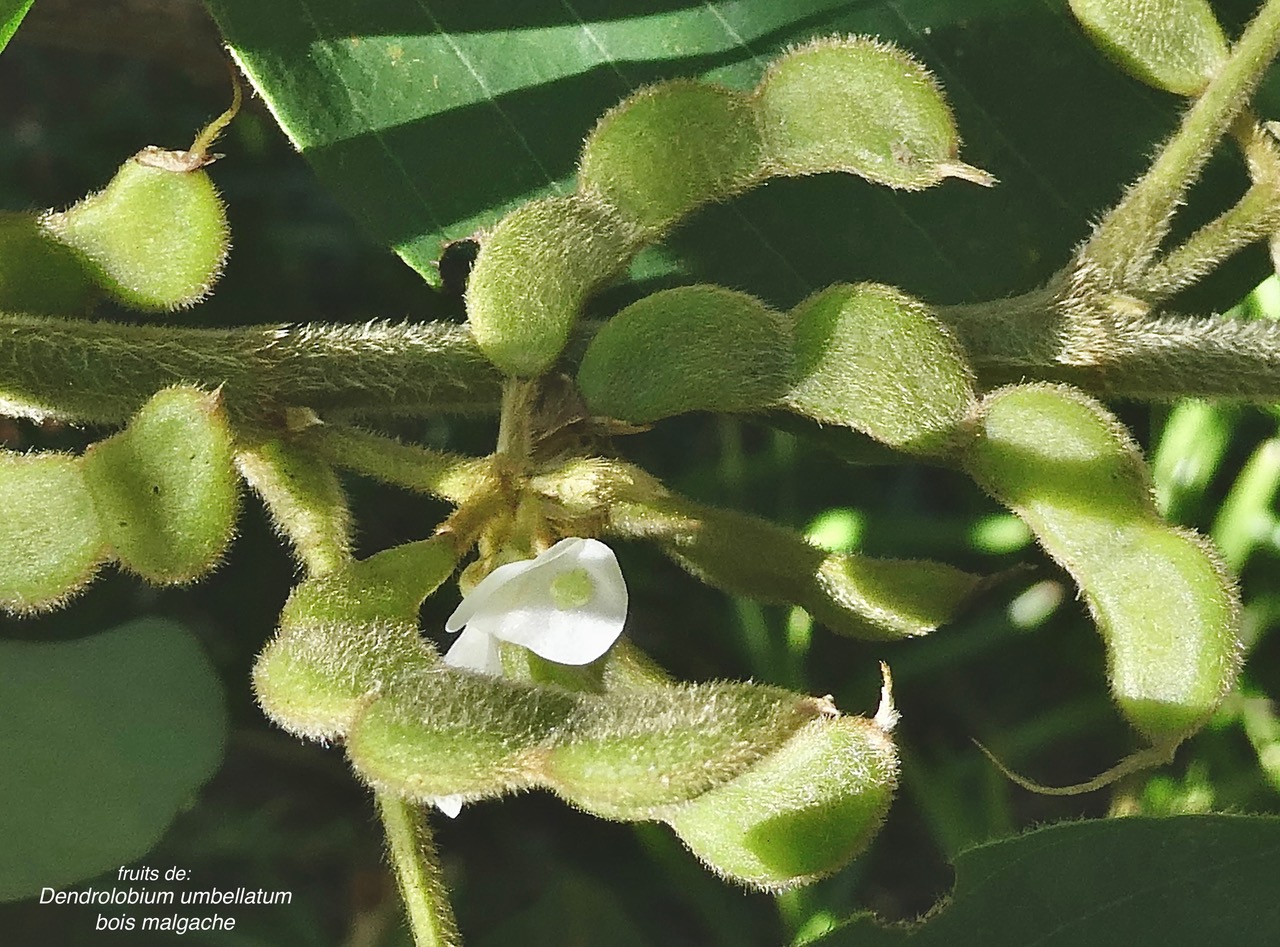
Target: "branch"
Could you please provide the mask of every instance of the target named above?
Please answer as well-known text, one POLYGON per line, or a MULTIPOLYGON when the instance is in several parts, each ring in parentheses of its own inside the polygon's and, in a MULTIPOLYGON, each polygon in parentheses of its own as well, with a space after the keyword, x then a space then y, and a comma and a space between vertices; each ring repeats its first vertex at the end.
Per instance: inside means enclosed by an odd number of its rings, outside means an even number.
POLYGON ((0 412, 18 416, 62 419, 84 423, 124 423, 155 391, 180 381, 223 390, 226 407, 238 421, 268 422, 289 406, 306 407, 339 416, 403 416, 496 412, 501 396, 501 377, 479 351, 466 327, 442 323, 376 322, 357 325, 306 324, 207 329, 70 320, 0 312, 0 412))
POLYGON ((957 332, 985 389, 1030 379, 1063 381, 1103 398, 1166 401, 1184 397, 1216 398, 1265 404, 1280 402, 1280 323, 1224 317, 1163 314, 1150 319, 1114 315, 1109 322, 1106 353, 1093 361, 1067 359, 1072 340, 1054 294, 1045 291, 1036 292, 990 303, 939 308, 937 315, 957 332))
POLYGON ((1280 48, 1280 0, 1268 0, 1232 49, 1231 55, 1184 116, 1180 128, 1160 152, 1148 171, 1130 188, 1118 205, 1110 211, 1078 253, 1076 268, 1103 274, 1107 288, 1132 289, 1142 283, 1142 276, 1169 229, 1170 220, 1219 141, 1248 106, 1253 94, 1280 48))

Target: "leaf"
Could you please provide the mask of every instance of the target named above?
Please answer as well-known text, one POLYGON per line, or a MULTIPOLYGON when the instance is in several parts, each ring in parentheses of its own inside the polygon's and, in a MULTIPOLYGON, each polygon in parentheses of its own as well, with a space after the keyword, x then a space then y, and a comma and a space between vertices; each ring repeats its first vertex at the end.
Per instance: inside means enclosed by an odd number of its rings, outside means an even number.
POLYGON ((35 0, 0 0, 0 52, 4 49, 15 33, 27 13, 33 4, 35 0))
POLYGON ((889 947, 902 944, 947 947, 1076 947, 1083 944, 1159 944, 1163 947, 1202 947, 1207 944, 1266 944, 1280 942, 1280 909, 1274 896, 1280 881, 1280 818, 1227 815, 1199 815, 1168 818, 1130 818, 1061 824, 972 849, 956 858, 956 886, 952 897, 921 925, 886 927, 866 913, 813 942, 828 947, 889 947))
POLYGON ((555 871, 548 871, 543 879, 535 900, 526 907, 504 918, 478 940, 479 947, 505 947, 512 944, 559 944, 568 947, 585 947, 590 944, 606 943, 614 947, 643 947, 646 943, 637 929, 636 919, 630 916, 621 900, 608 884, 597 877, 560 868, 555 871))
MULTIPOLYGON (((375 238, 393 247, 417 271, 437 283, 434 261, 444 241, 467 237, 522 201, 569 188, 582 140, 603 112, 639 86, 674 76, 705 77, 743 90, 755 84, 769 60, 789 45, 827 34, 871 34, 896 43, 936 74, 951 101, 963 139, 962 160, 990 171, 1003 182, 992 191, 954 180, 920 193, 897 193, 844 174, 775 182, 729 203, 706 209, 672 238, 674 252, 649 253, 634 271, 645 278, 709 281, 750 292, 783 309, 833 281, 887 282, 934 304, 993 297, 1029 289, 1058 267, 1174 125, 1182 100, 1153 92, 1120 72, 1087 40, 1061 0, 1027 3, 1016 0, 901 0, 895 3, 831 0, 642 3, 637 0, 528 0, 517 5, 331 0, 208 0, 227 40, 283 126, 323 180, 375 238)), ((1241 182, 1221 175, 1201 197, 1221 199, 1241 182)), ((1252 12, 1256 5, 1230 0, 1222 13, 1252 12)), ((1233 299, 1260 278, 1257 259, 1233 299)))
POLYGON ((44 886, 62 887, 133 861, 151 849, 221 763, 226 727, 220 683, 192 634, 168 620, 142 619, 86 639, 51 644, 0 640, 0 760, 0 901, 36 896, 44 886))

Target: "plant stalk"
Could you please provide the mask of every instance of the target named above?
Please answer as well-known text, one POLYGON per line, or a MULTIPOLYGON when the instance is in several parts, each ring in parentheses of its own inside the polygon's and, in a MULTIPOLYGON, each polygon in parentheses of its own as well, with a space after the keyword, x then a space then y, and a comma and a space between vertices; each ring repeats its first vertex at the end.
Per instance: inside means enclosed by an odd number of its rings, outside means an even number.
POLYGON ((1215 145, 1229 130, 1237 117, 1247 108, 1254 92, 1280 49, 1280 0, 1267 0, 1232 49, 1230 56, 1186 113, 1179 129, 1162 149, 1149 169, 1110 211, 1078 253, 1076 268, 1098 272, 1110 288, 1135 289, 1167 233, 1174 212, 1209 158, 1215 145))
POLYGON ((386 835, 392 863, 416 947, 461 947, 461 940, 443 879, 443 873, 423 807, 384 792, 375 792, 375 798, 386 835))
POLYGON ((1125 313, 1112 318, 1106 356, 1093 362, 1065 358, 1071 343, 1067 319, 1060 310, 1060 298, 1050 288, 1003 300, 939 308, 935 314, 955 331, 985 389, 1030 380, 1061 381, 1102 398, 1167 401, 1190 397, 1268 404, 1280 401, 1280 323, 1227 317, 1166 314, 1153 318, 1137 318, 1125 313))
POLYGON ((501 377, 476 346, 467 328, 444 323, 398 323, 269 325, 230 329, 202 329, 67 319, 0 312, 0 413, 37 419, 52 418, 82 423, 115 424, 126 422, 155 391, 180 382, 221 389, 233 419, 280 426, 276 419, 289 406, 305 406, 332 416, 408 416, 495 412, 501 392, 501 377))
POLYGON ((487 458, 474 458, 402 443, 391 437, 343 425, 320 425, 303 434, 304 442, 332 464, 395 486, 435 496, 456 504, 462 504, 490 486, 493 463, 487 458))

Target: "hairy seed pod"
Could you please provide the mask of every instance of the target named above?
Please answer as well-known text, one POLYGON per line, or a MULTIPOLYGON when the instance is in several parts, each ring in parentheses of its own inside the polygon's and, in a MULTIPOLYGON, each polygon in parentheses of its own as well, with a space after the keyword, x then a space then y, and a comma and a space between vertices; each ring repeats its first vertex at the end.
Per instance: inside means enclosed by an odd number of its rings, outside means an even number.
POLYGON ((17 613, 29 613, 54 608, 89 582, 108 555, 105 536, 78 458, 61 454, 19 454, 0 450, 0 506, 5 512, 0 521, 0 608, 17 613))
POLYGON ((784 744, 806 722, 833 711, 829 702, 750 684, 636 685, 596 694, 525 684, 440 665, 400 674, 368 700, 345 736, 348 753, 356 770, 375 787, 424 802, 451 795, 471 801, 534 787, 549 788, 575 806, 614 819, 649 819, 665 806, 682 803, 737 775, 784 744))
POLYGON ((659 540, 665 552, 706 583, 732 593, 765 602, 799 605, 836 633, 867 640, 892 640, 926 634, 952 618, 979 586, 982 578, 937 561, 876 559, 855 554, 827 552, 792 531, 746 514, 697 505, 674 497, 665 501, 622 506, 614 512, 617 533, 659 540))
POLYGON ((1241 663, 1238 593, 1205 540, 1168 524, 1157 516, 1145 467, 1136 448, 1117 421, 1095 401, 1067 386, 1037 385, 1001 389, 989 395, 982 406, 980 435, 967 455, 966 466, 982 486, 1026 521, 1046 551, 1075 578, 1106 642, 1111 688, 1123 715, 1155 746, 1173 746, 1202 726, 1234 683, 1241 663))
POLYGON ((868 845, 885 818, 897 785, 897 751, 888 733, 874 720, 849 716, 813 721, 792 736, 787 743, 740 776, 673 810, 663 817, 695 855, 721 876, 754 888, 778 890, 811 882, 839 870, 868 845))
POLYGON ((0 310, 74 316, 87 314, 96 294, 96 288, 75 253, 45 233, 34 214, 0 212, 0 310))
POLYGON ((584 145, 578 169, 579 188, 599 195, 648 234, 658 235, 703 204, 723 200, 753 184, 762 174, 762 148, 753 101, 745 94, 708 83, 689 80, 676 80, 655 85, 633 94, 602 117, 584 145))
POLYGON ((504 677, 510 680, 544 686, 554 686, 568 690, 600 694, 618 690, 663 686, 671 683, 671 677, 648 656, 623 637, 618 639, 600 659, 585 665, 566 665, 545 659, 526 648, 500 641, 499 646, 504 677))
POLYGON ((221 271, 229 245, 229 229, 222 203, 204 167, 211 159, 203 154, 147 147, 123 164, 106 188, 61 212, 49 212, 40 219, 43 230, 79 256, 94 282, 121 305, 146 311, 166 311, 190 306, 206 297, 221 271))
POLYGON ((479 347, 495 365, 510 376, 536 376, 546 371, 556 361, 590 293, 622 272, 636 247, 632 229, 606 204, 585 194, 536 200, 510 213, 484 237, 467 285, 466 302, 469 324, 479 347))
POLYGON ((394 547, 326 574, 307 579, 295 588, 282 612, 279 631, 257 659, 252 676, 260 706, 273 720, 297 735, 320 740, 333 740, 343 737, 362 708, 395 677, 431 668, 438 660, 418 633, 417 614, 420 605, 454 570, 458 555, 446 540, 437 538, 394 547))
POLYGON ((579 710, 545 759, 545 783, 569 803, 609 819, 649 819, 663 806, 688 800, 731 778, 781 746, 800 727, 819 716, 835 712, 829 702, 759 685, 717 682, 707 684, 642 688, 598 697, 584 697, 579 710))
POLYGON ((232 438, 219 393, 206 393, 192 387, 178 386, 158 392, 138 413, 124 431, 92 446, 84 456, 84 470, 108 542, 123 566, 154 583, 188 583, 198 578, 217 565, 231 538, 238 510, 238 480, 233 464, 232 438))
POLYGON ((423 802, 455 795, 471 801, 539 785, 544 761, 558 729, 577 711, 581 697, 558 688, 534 687, 442 665, 401 676, 358 715, 346 737, 347 753, 357 772, 374 787, 423 802))
POLYGON ((808 298, 792 310, 794 341, 794 382, 783 400, 789 409, 820 422, 841 424, 859 430, 893 447, 917 453, 934 454, 947 451, 959 440, 964 424, 974 411, 973 375, 955 338, 926 307, 893 288, 876 284, 834 285, 808 298))
POLYGON ((1186 96, 1198 95, 1230 54, 1227 40, 1208 0, 1069 0, 1071 9, 1093 41, 1129 74, 1156 88, 1186 96))
POLYGON ((755 93, 759 105, 767 168, 774 174, 803 175, 835 171, 854 173, 876 183, 907 189, 926 188, 947 177, 961 177, 987 186, 995 182, 987 173, 958 161, 959 139, 951 112, 933 76, 900 49, 865 36, 842 39, 820 39, 790 51, 770 65, 755 93))
POLYGON ((790 337, 785 319, 752 296, 715 286, 695 285, 657 292, 626 307, 601 328, 589 345, 579 368, 578 383, 588 407, 595 414, 635 423, 645 423, 688 411, 759 411, 776 401, 785 391, 790 372, 790 337))

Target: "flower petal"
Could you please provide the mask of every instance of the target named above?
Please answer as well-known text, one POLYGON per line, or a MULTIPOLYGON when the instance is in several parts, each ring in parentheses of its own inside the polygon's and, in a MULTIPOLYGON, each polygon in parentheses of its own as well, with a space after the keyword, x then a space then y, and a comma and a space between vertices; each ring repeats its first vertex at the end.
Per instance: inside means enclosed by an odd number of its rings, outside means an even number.
POLYGON ((456 818, 459 814, 462 808, 464 801, 462 795, 449 795, 434 798, 431 802, 438 810, 451 819, 456 818))
MULTIPOLYGON (((488 574, 468 593, 446 622, 445 630, 449 632, 457 632, 467 624, 477 612, 484 608, 496 592, 513 579, 537 567, 542 557, 509 563, 498 567, 488 574)), ((548 550, 543 556, 547 555, 553 550, 548 550)))
POLYGON ((628 602, 626 585, 612 549, 597 540, 573 537, 559 542, 536 560, 538 567, 513 578, 491 596, 484 610, 472 618, 471 626, 500 639, 529 648, 543 658, 562 664, 584 665, 601 657, 621 634, 625 622, 628 602), (575 600, 570 608, 557 599, 556 579, 567 579, 576 593, 585 590, 585 600, 575 600))
POLYGON ((444 656, 444 663, 449 666, 472 670, 501 677, 502 669, 500 655, 496 639, 473 625, 463 631, 444 656))

